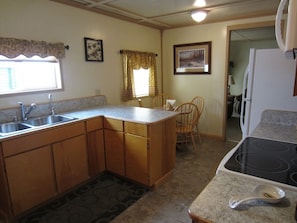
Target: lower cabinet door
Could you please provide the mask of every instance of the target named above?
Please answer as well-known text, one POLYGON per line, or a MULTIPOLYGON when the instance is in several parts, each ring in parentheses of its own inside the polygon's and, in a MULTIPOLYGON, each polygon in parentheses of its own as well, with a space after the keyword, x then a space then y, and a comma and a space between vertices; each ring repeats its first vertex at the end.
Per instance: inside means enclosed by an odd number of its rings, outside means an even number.
POLYGON ((103 130, 101 129, 102 130, 91 131, 93 132, 88 132, 87 137, 88 152, 89 166, 89 172, 91 177, 93 177, 104 171, 106 169, 105 164, 105 154, 104 145, 103 130))
POLYGON ((149 180, 148 153, 148 139, 143 137, 127 134, 125 136, 125 153, 126 173, 126 177, 141 183, 147 185, 149 184, 149 180))
POLYGON ((86 180, 89 178, 88 167, 88 161, 86 143, 86 135, 81 135, 74 138, 69 139, 64 141, 53 144, 54 163, 55 165, 57 183, 58 191, 59 193, 69 189, 86 180))
POLYGON ((13 214, 16 215, 43 202, 56 195, 56 191, 54 171, 52 155, 51 148, 50 146, 46 146, 34 150, 9 157, 5 158, 5 162, 8 181, 11 196, 11 200, 12 204, 13 214))
POLYGON ((107 170, 125 177, 124 158, 124 149, 123 138, 123 134, 124 133, 111 130, 104 130, 105 144, 106 165, 107 170))

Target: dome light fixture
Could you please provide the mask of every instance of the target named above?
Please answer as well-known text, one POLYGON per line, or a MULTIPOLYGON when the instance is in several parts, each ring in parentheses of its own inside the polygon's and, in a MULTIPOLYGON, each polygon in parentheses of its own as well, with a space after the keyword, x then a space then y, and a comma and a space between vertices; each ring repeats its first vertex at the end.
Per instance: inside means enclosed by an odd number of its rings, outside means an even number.
POLYGON ((206 5, 206 4, 205 0, 195 0, 195 3, 194 1, 193 6, 198 7, 205 7, 206 5))
POLYGON ((207 14, 207 11, 201 10, 199 11, 193 11, 191 14, 192 19, 197 22, 201 22, 202 21, 206 18, 207 14))

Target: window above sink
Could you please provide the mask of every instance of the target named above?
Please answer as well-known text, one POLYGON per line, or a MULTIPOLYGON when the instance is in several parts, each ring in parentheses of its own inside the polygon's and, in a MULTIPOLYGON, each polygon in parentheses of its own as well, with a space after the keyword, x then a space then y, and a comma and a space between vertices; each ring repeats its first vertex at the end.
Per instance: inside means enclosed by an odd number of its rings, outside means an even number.
POLYGON ((36 56, 29 58, 22 55, 11 59, 0 55, 0 95, 13 94, 28 92, 55 90, 62 89, 62 79, 60 69, 60 64, 59 60, 52 56, 47 57, 43 58, 36 56))

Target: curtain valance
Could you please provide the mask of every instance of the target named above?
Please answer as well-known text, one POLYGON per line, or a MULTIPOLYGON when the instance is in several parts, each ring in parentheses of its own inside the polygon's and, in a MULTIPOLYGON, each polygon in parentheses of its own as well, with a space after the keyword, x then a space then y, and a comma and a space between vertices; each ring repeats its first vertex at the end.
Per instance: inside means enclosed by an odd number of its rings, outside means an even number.
POLYGON ((31 57, 35 55, 39 56, 43 58, 50 56, 54 56, 58 59, 64 58, 65 54, 65 50, 64 43, 48 43, 44 41, 25 40, 12 38, 6 38, 0 37, 0 54, 9 58, 14 58, 20 55, 23 55, 30 58, 31 57))
POLYGON ((138 69, 142 68, 147 69, 155 65, 155 54, 153 53, 147 52, 143 52, 126 50, 122 50, 121 53, 126 56, 127 56, 127 61, 130 66, 134 69, 138 69))

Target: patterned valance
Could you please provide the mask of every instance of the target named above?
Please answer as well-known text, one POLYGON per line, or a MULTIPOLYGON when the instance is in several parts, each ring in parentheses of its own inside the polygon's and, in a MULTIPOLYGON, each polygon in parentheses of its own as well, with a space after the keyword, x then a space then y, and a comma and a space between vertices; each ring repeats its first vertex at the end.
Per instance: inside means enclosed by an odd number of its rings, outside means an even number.
POLYGON ((20 55, 23 55, 30 58, 31 57, 35 55, 39 56, 43 58, 50 56, 54 56, 58 59, 64 58, 65 54, 65 48, 63 43, 48 43, 44 41, 25 40, 12 38, 4 38, 0 37, 0 54, 9 58, 14 58, 20 55))

